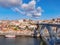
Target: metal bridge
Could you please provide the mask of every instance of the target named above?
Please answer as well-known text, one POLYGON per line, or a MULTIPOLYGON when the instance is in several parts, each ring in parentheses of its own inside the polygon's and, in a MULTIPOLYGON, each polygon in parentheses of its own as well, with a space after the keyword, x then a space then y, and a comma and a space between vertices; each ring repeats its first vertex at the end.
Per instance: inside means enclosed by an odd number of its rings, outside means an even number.
MULTIPOLYGON (((57 45, 55 44, 60 43, 60 39, 59 38, 58 33, 60 29, 60 24, 56 23, 58 24, 54 24, 42 23, 37 23, 39 32, 40 32, 40 35, 44 41, 45 41, 47 45, 57 45), (46 28, 49 34, 49 36, 48 37, 44 36, 43 35, 44 32, 43 32, 45 29, 46 28), (52 27, 56 27, 56 31, 55 33, 53 29, 52 28, 52 27)), ((36 32, 38 30, 35 30, 35 34, 36 32)))

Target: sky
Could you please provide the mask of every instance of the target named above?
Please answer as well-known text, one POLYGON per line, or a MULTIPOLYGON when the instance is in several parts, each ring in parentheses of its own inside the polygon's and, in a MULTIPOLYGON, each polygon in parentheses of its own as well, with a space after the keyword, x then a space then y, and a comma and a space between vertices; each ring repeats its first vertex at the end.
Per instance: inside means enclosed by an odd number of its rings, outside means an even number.
POLYGON ((7 0, 3 1, 5 0, 0 0, 0 20, 15 20, 24 19, 28 19, 41 20, 45 20, 55 18, 60 18, 60 0, 16 0, 18 1, 14 0, 13 1, 11 0, 7 0))

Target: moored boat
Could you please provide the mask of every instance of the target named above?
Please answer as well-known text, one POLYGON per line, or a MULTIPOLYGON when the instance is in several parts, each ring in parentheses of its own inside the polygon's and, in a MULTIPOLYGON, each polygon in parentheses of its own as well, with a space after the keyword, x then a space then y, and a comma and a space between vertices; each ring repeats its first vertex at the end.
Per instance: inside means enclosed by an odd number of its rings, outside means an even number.
POLYGON ((5 35, 5 37, 10 38, 15 38, 17 36, 15 35, 5 35))

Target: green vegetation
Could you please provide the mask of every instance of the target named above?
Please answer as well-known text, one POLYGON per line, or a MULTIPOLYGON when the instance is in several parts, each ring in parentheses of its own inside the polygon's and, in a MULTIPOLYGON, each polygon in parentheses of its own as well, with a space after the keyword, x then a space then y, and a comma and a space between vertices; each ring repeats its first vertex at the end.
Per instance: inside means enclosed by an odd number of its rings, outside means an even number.
POLYGON ((20 27, 16 26, 15 25, 14 30, 19 30, 19 28, 20 27))

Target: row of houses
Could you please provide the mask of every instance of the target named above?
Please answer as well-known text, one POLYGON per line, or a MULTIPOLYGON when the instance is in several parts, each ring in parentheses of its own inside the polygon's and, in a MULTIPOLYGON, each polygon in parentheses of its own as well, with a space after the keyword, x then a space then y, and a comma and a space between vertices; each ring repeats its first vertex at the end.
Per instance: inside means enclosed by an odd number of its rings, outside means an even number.
POLYGON ((56 18, 56 19, 44 20, 39 20, 39 23, 58 23, 56 24, 60 23, 60 18, 56 18))
POLYGON ((56 18, 58 19, 45 20, 38 20, 38 21, 27 19, 15 20, 0 20, 0 30, 10 30, 8 29, 16 30, 14 29, 19 30, 27 30, 25 29, 29 30, 32 29, 37 28, 37 25, 34 25, 39 22, 40 23, 58 23, 56 24, 60 23, 60 18, 56 18))
POLYGON ((35 21, 23 19, 24 20, 10 20, 12 21, 6 20, 1 20, 0 23, 0 30, 11 30, 9 29, 14 30, 26 30, 27 29, 28 31, 28 27, 30 31, 30 28, 34 28, 32 29, 36 28, 36 25, 34 25, 35 21))

